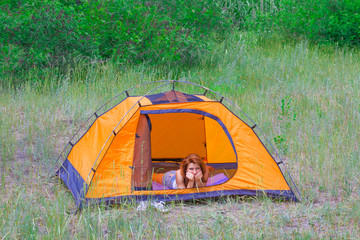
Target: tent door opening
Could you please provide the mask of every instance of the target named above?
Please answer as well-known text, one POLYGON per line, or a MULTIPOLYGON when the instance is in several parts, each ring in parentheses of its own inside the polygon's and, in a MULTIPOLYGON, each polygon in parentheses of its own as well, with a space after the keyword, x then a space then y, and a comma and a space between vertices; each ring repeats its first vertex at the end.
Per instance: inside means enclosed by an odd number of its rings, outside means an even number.
POLYGON ((228 169, 231 174, 235 173, 237 160, 232 142, 223 126, 217 120, 203 114, 189 112, 147 111, 142 111, 146 114, 141 113, 136 133, 133 166, 133 190, 140 190, 150 189, 153 174, 179 169, 179 162, 190 153, 195 153, 204 159, 207 165, 213 166, 217 169, 228 169))

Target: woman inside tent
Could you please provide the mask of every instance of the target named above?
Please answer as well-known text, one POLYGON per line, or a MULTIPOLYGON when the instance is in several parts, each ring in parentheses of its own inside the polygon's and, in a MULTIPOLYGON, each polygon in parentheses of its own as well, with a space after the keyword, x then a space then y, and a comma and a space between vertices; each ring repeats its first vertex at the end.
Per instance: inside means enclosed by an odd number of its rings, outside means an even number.
POLYGON ((180 169, 167 172, 164 174, 162 182, 163 182, 163 185, 171 189, 182 189, 187 188, 202 187, 206 186, 209 176, 209 172, 202 158, 196 154, 190 154, 181 161, 180 169))
MULTIPOLYGON (((162 180, 164 185, 165 186, 171 189, 180 189, 187 188, 202 187, 206 186, 209 176, 209 171, 204 162, 202 158, 196 154, 191 154, 182 160, 180 165, 180 169, 171 171, 165 173, 162 180)), ((164 207, 164 202, 153 201, 149 204, 162 212, 168 212, 168 209, 164 207)), ((143 211, 147 209, 149 202, 145 201, 140 201, 140 203, 136 210, 143 211)))

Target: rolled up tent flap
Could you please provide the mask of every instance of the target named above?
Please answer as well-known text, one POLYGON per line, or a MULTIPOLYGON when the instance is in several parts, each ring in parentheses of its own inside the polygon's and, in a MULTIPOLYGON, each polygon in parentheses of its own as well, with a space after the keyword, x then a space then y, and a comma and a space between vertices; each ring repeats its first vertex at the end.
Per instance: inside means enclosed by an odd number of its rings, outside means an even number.
POLYGON ((133 168, 132 181, 132 189, 139 191, 140 190, 147 190, 151 189, 152 183, 152 170, 151 147, 151 138, 150 134, 151 130, 150 131, 151 123, 149 117, 146 115, 140 115, 137 128, 135 135, 135 141, 133 162, 132 170, 133 168))

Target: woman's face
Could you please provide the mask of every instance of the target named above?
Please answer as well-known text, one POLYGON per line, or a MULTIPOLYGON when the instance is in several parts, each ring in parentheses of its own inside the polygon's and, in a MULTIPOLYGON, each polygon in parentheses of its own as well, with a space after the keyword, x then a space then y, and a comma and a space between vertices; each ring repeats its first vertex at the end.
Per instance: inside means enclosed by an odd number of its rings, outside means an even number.
POLYGON ((197 163, 189 163, 187 167, 187 170, 185 171, 192 173, 194 175, 195 175, 200 172, 201 172, 201 168, 199 164, 197 163))

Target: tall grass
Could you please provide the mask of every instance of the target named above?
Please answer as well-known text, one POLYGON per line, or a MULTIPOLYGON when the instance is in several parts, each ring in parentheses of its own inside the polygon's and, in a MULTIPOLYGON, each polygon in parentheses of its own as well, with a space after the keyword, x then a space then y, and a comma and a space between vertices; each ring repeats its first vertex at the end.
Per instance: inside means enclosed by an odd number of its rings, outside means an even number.
MULTIPOLYGON (((0 88, 1 185, 0 212, 0 236, 5 239, 22 238, 101 238, 148 239, 156 238, 189 239, 195 236, 202 238, 338 238, 355 239, 360 237, 359 227, 360 222, 359 155, 360 104, 358 95, 360 91, 359 78, 360 55, 358 51, 339 48, 320 48, 305 41, 291 44, 282 42, 277 39, 263 40, 247 33, 235 33, 225 43, 212 45, 214 50, 211 54, 202 56, 198 65, 185 68, 161 66, 157 67, 144 65, 120 67, 111 63, 98 63, 91 66, 81 62, 63 76, 50 71, 45 79, 33 79, 17 89, 0 88), (137 84, 163 79, 182 79, 204 85, 230 98, 261 127, 273 144, 278 147, 304 199, 302 203, 279 203, 265 199, 222 198, 218 199, 170 204, 171 213, 164 215, 152 210, 145 212, 136 212, 136 205, 132 202, 111 207, 100 205, 86 208, 77 214, 72 214, 76 207, 70 192, 56 179, 47 179, 48 173, 55 170, 54 162, 65 144, 86 118, 105 102, 118 93, 137 84), (282 141, 275 140, 280 136, 284 136, 282 141)), ((178 90, 193 91, 179 84, 178 90)))

